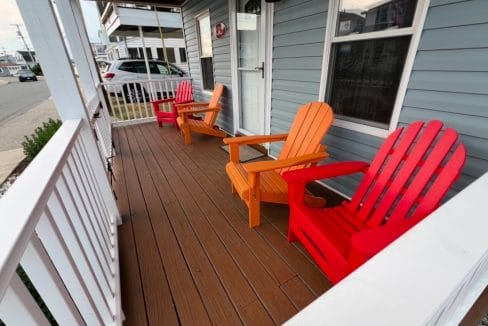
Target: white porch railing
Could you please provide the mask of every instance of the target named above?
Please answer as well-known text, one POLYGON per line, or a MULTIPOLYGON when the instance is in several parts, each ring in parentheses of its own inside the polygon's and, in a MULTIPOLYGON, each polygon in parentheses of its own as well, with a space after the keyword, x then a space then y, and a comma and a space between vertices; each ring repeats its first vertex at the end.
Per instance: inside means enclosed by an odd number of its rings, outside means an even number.
POLYGON ((8 325, 45 325, 49 322, 15 271, 19 262, 59 325, 73 325, 78 324, 99 325, 122 324, 122 316, 120 299, 119 266, 116 219, 117 212, 110 211, 110 206, 105 202, 100 180, 96 179, 96 172, 91 164, 84 137, 91 134, 79 132, 84 122, 80 120, 67 120, 0 201, 1 222, 0 233, 0 319, 8 325))
POLYGON ((328 291, 286 323, 287 325, 458 325, 488 284, 488 204, 486 196, 488 192, 488 173, 485 174, 434 212, 429 216, 328 291))
MULTIPOLYGON (((159 80, 136 80, 120 82, 104 82, 103 86, 107 92, 109 99, 109 103, 111 110, 112 119, 114 126, 150 121, 154 121, 154 113, 151 104, 152 100, 167 98, 175 95, 179 83, 186 80, 192 80, 187 77, 159 80)), ((171 110, 168 104, 166 110, 171 110)))

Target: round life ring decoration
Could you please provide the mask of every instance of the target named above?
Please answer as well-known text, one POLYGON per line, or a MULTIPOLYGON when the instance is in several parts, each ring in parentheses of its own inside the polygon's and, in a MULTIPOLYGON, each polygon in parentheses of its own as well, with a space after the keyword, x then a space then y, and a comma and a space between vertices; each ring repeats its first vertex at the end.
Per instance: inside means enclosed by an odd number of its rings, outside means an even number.
POLYGON ((217 39, 223 38, 225 35, 227 31, 227 26, 222 22, 221 22, 214 25, 214 34, 217 39))

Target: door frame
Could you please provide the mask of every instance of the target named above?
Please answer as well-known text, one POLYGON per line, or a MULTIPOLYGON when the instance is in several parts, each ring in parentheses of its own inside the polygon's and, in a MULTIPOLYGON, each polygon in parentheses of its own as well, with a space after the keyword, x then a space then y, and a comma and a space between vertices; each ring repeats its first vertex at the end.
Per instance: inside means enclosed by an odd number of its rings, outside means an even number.
MULTIPOLYGON (((236 0, 228 0, 229 11, 230 39, 231 72, 232 90, 233 116, 233 122, 234 134, 252 135, 248 132, 240 128, 240 101, 238 65, 238 52, 236 12, 236 0)), ((265 74, 264 88, 264 116, 263 125, 264 134, 270 134, 271 110, 272 67, 273 31, 274 3, 265 3, 266 8, 265 19, 265 52, 264 57, 265 63, 264 76, 265 74)), ((268 143, 265 147, 268 149, 268 143)))

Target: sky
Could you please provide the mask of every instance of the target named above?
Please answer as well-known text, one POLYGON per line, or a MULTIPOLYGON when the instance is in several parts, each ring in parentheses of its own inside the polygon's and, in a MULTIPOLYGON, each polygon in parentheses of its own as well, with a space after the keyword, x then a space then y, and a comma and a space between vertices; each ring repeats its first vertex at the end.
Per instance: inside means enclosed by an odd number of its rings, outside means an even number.
MULTIPOLYGON (((17 27, 9 25, 12 24, 23 24, 22 18, 19 11, 15 0, 0 0, 0 53, 2 55, 5 50, 9 55, 18 50, 25 50, 25 47, 22 41, 17 34, 17 27)), ((82 9, 84 13, 85 23, 87 27, 89 37, 92 42, 98 43, 99 41, 98 33, 99 25, 98 11, 94 2, 90 1, 81 0, 82 9)), ((33 50, 32 44, 30 40, 25 26, 20 26, 21 31, 25 38, 30 49, 33 50)))

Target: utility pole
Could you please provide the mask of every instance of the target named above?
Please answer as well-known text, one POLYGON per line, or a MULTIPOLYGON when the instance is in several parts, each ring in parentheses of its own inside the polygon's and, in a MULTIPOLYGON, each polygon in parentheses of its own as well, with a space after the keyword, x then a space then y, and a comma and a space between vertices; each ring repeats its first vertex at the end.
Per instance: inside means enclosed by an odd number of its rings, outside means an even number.
POLYGON ((17 27, 17 33, 18 35, 22 40, 28 52, 29 56, 31 60, 31 62, 35 63, 35 61, 24 37, 20 29, 21 24, 9 24, 17 27))

